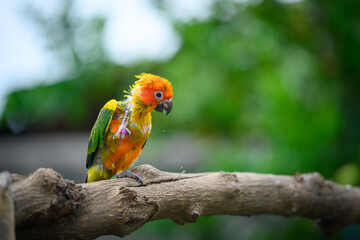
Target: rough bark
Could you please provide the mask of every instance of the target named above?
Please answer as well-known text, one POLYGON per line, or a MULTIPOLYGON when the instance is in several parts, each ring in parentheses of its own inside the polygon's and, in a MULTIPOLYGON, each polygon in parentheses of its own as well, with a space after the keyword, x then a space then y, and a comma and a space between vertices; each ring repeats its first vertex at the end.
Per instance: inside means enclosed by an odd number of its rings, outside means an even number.
POLYGON ((11 180, 9 172, 4 171, 0 173, 0 239, 5 240, 15 240, 15 216, 14 205, 11 192, 10 190, 11 180))
POLYGON ((12 188, 16 211, 16 233, 18 239, 92 239, 102 235, 116 235, 122 237, 131 233, 148 222, 160 219, 171 219, 179 224, 196 222, 199 217, 225 214, 234 215, 245 215, 272 214, 284 216, 299 216, 314 219, 319 229, 326 233, 331 233, 349 224, 360 222, 360 189, 356 187, 343 187, 322 178, 320 174, 314 173, 291 176, 284 176, 268 174, 216 172, 212 173, 184 174, 178 177, 178 173, 162 172, 149 165, 143 165, 132 170, 143 178, 145 186, 140 186, 134 179, 114 179, 92 183, 82 184, 76 184, 66 179, 51 169, 40 169, 26 177, 12 174, 13 180, 12 188))

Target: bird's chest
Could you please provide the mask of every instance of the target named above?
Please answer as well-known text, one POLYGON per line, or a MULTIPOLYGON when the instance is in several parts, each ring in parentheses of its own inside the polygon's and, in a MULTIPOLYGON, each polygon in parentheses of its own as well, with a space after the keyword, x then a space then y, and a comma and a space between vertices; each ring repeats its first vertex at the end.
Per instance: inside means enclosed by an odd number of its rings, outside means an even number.
POLYGON ((149 123, 140 127, 137 124, 129 122, 128 129, 130 133, 122 138, 113 138, 118 129, 121 124, 121 119, 119 120, 113 120, 110 124, 109 131, 106 138, 105 146, 102 152, 102 158, 104 165, 106 168, 115 172, 122 169, 125 169, 130 166, 132 162, 136 160, 141 152, 142 147, 146 141, 150 134, 151 130, 151 123, 149 123))
POLYGON ((128 127, 132 134, 133 133, 134 133, 134 137, 139 137, 146 136, 146 138, 147 138, 151 131, 151 123, 147 122, 141 125, 131 122, 128 127))
POLYGON ((123 115, 116 116, 116 114, 113 119, 110 123, 108 135, 106 139, 109 146, 117 147, 115 148, 118 149, 120 145, 124 147, 124 145, 133 147, 138 145, 142 145, 146 141, 150 134, 152 125, 151 124, 151 117, 148 119, 143 119, 143 121, 139 122, 132 121, 131 117, 127 125, 127 129, 129 130, 129 134, 124 136, 122 139, 118 138, 114 138, 115 133, 117 132, 122 122, 123 115))

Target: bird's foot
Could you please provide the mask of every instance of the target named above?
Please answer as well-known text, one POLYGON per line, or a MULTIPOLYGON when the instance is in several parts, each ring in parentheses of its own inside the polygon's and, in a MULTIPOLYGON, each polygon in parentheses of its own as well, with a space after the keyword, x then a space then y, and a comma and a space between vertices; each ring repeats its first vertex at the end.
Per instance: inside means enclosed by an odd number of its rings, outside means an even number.
POLYGON ((126 135, 130 135, 128 136, 130 137, 131 132, 125 125, 121 124, 118 129, 116 133, 114 134, 113 139, 115 140, 116 138, 121 139, 123 139, 126 135))
POLYGON ((139 182, 140 182, 141 186, 143 186, 143 181, 141 177, 134 173, 130 171, 123 171, 125 172, 118 173, 116 174, 116 178, 122 178, 127 177, 132 178, 139 182))

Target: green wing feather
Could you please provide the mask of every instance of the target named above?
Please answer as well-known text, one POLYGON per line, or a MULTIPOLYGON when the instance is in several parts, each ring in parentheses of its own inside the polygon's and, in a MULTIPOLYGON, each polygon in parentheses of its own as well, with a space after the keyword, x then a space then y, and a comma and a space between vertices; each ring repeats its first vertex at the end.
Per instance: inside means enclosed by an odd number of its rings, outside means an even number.
POLYGON ((86 164, 86 169, 90 168, 93 162, 94 158, 94 154, 98 147, 102 148, 103 146, 104 136, 106 133, 108 129, 113 116, 117 106, 117 102, 115 99, 111 99, 113 100, 108 101, 101 110, 95 123, 92 129, 90 134, 88 148, 86 164))

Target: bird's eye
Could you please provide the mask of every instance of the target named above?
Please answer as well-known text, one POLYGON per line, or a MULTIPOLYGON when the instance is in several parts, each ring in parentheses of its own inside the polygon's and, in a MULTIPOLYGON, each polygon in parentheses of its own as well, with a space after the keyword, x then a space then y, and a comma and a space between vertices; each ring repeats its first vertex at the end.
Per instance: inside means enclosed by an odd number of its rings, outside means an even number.
POLYGON ((163 97, 163 93, 161 91, 157 91, 156 93, 155 91, 155 97, 157 100, 161 100, 163 97))

